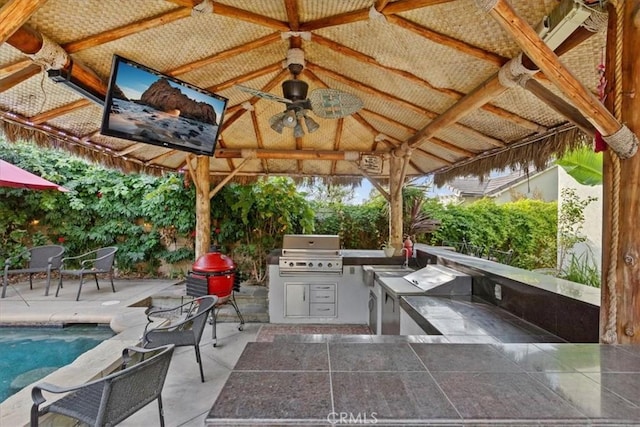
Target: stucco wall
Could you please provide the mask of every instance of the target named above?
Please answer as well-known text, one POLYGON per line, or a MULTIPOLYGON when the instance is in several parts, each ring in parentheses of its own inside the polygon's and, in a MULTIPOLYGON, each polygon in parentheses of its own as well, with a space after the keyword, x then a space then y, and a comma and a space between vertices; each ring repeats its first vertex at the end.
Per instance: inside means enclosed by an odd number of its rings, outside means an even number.
MULTIPOLYGON (((585 222, 583 223, 582 234, 587 237, 587 241, 583 244, 576 245, 574 249, 574 253, 579 256, 590 252, 589 256, 593 256, 596 264, 600 270, 601 265, 602 253, 602 185, 594 186, 589 186, 581 185, 565 172, 563 168, 558 168, 558 188, 573 188, 577 190, 577 195, 582 199, 592 196, 598 199, 590 204, 584 209, 585 222)), ((558 213, 562 206, 562 200, 559 194, 558 203, 558 213)))
POLYGON ((556 169, 559 167, 555 166, 540 173, 532 173, 530 178, 519 183, 510 189, 498 194, 495 198, 496 204, 512 202, 514 195, 531 199, 535 198, 547 202, 558 200, 558 179, 556 169))

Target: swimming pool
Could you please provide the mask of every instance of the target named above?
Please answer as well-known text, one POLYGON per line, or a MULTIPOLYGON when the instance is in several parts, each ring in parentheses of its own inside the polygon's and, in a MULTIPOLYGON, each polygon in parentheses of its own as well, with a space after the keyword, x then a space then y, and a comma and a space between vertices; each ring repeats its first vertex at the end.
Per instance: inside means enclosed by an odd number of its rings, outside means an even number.
POLYGON ((74 325, 65 327, 0 327, 0 403, 26 386, 42 378, 61 367, 70 363, 83 353, 93 348, 103 341, 114 336, 114 332, 106 325, 74 325))

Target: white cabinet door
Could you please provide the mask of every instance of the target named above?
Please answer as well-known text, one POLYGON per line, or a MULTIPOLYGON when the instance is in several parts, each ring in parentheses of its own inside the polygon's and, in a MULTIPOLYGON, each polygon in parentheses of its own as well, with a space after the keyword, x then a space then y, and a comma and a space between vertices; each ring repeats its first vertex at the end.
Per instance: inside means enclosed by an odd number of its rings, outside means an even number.
POLYGON ((309 287, 305 284, 286 284, 285 293, 285 316, 309 316, 309 287))

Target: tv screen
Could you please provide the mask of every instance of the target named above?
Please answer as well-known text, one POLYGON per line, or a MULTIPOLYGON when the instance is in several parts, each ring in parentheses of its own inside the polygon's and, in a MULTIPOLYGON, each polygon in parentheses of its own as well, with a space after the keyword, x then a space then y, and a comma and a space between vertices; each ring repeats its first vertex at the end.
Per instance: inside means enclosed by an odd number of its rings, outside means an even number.
POLYGON ((102 121, 101 134, 209 156, 213 155, 228 99, 154 70, 118 55, 114 55, 111 73, 102 121))

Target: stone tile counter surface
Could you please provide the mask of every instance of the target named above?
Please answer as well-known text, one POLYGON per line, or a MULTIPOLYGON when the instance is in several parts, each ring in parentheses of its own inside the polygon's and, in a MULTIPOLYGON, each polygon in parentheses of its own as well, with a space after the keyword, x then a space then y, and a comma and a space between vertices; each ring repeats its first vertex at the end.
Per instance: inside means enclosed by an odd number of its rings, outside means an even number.
POLYGON ((640 400, 637 386, 640 382, 640 346, 617 346, 593 344, 454 344, 422 343, 409 337, 396 336, 393 342, 352 343, 341 341, 248 343, 224 387, 206 419, 205 425, 328 425, 346 423, 389 425, 496 425, 556 425, 561 424, 580 425, 597 424, 640 425, 640 400))

